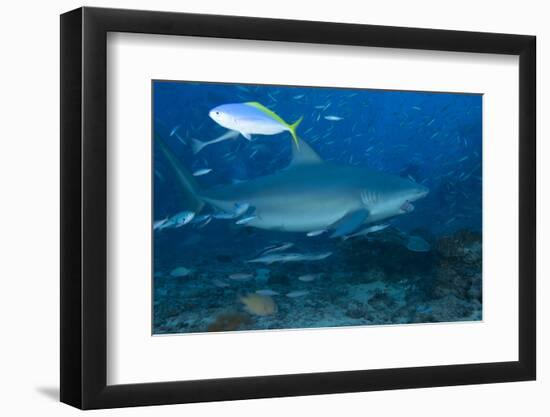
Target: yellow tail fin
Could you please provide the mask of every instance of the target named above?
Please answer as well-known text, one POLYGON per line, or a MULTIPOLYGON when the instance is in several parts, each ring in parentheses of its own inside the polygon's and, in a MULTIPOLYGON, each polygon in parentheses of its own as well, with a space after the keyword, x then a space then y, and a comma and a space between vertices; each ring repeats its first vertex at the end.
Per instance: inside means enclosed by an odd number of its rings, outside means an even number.
POLYGON ((296 132, 296 130, 299 125, 302 121, 303 120, 303 116, 301 116, 297 121, 290 125, 289 126, 289 130, 296 145, 297 149, 299 149, 299 144, 296 132))

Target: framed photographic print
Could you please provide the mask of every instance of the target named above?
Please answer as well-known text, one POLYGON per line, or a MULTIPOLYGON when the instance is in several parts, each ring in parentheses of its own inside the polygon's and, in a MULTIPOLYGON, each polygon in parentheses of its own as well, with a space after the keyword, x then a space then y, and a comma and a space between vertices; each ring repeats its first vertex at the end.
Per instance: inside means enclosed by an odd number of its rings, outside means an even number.
POLYGON ((83 8, 61 15, 61 137, 62 236, 61 258, 61 401, 84 409, 530 380, 536 375, 535 327, 535 38, 530 36, 126 10, 83 8))

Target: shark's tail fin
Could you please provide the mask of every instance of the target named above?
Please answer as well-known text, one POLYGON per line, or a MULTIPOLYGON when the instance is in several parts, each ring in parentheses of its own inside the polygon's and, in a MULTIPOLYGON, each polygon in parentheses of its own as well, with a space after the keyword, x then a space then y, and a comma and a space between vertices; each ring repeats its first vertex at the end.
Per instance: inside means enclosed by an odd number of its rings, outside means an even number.
POLYGON ((192 138, 190 138, 190 146, 194 155, 198 154, 208 143, 207 142, 203 142, 192 138))
POLYGON ((179 186, 183 199, 184 199, 185 209, 198 213, 204 205, 204 203, 198 196, 199 187, 195 179, 183 166, 159 134, 155 133, 155 144, 164 156, 172 169, 175 178, 179 186))
POLYGON ((301 116, 297 121, 289 125, 288 126, 290 132, 297 148, 299 149, 299 141, 296 132, 296 130, 299 125, 302 121, 303 120, 303 116, 301 116))

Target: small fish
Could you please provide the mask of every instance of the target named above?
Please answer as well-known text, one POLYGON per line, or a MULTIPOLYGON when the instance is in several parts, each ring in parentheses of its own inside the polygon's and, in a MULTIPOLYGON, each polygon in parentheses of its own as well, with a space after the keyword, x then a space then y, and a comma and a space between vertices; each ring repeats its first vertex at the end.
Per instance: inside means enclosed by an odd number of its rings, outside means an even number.
POLYGON ((217 287, 222 288, 226 288, 230 286, 231 285, 223 281, 218 279, 215 279, 211 282, 217 287))
POLYGON ((242 218, 237 221, 236 222, 237 225, 243 225, 248 223, 256 218, 256 216, 248 216, 243 218, 242 218))
POLYGON ((168 218, 163 219, 154 221, 153 226, 153 230, 157 230, 162 228, 162 225, 166 223, 168 220, 168 218))
POLYGON ((212 218, 212 215, 210 214, 202 214, 204 215, 195 216, 192 221, 192 223, 201 223, 205 221, 207 221, 212 218))
POLYGON ((249 263, 263 263, 270 264, 278 262, 282 262, 284 263, 289 262, 310 261, 314 261, 323 260, 327 258, 332 255, 332 252, 324 252, 326 253, 314 254, 286 253, 280 254, 273 254, 273 253, 265 255, 265 254, 257 258, 246 261, 249 263))
POLYGON ((318 236, 328 231, 325 229, 321 229, 323 230, 319 230, 308 232, 307 235, 309 237, 313 237, 318 236))
MULTIPOLYGON (((251 135, 255 134, 260 135, 273 135, 287 131, 291 134, 297 148, 299 148, 296 130, 303 119, 301 116, 296 122, 291 124, 287 123, 277 114, 260 103, 256 102, 245 102, 220 105, 212 109, 209 113, 210 118, 223 127, 232 130, 240 132, 247 140, 251 140, 251 135)), ((275 102, 275 98, 271 97, 275 102)))
POLYGON ((292 298, 296 298, 304 296, 309 294, 309 291, 305 290, 295 290, 297 291, 293 291, 286 294, 287 297, 292 298))
POLYGON ((294 246, 294 243, 290 242, 286 243, 284 243, 277 245, 270 246, 264 249, 260 254, 264 255, 272 253, 284 251, 284 250, 289 249, 294 246))
POLYGON ((418 236, 409 236, 406 246, 407 249, 414 252, 428 252, 431 248, 430 244, 422 238, 418 236))
POLYGON ((183 211, 171 217, 168 221, 168 223, 170 223, 174 227, 178 228, 187 224, 192 221, 195 215, 195 213, 190 211, 183 211))
POLYGON ((178 130, 181 126, 182 125, 178 125, 176 126, 170 131, 169 135, 170 137, 174 135, 178 130))
POLYGON ((243 281, 251 279, 253 276, 253 274, 247 273, 233 273, 235 274, 230 274, 228 277, 229 279, 237 281, 243 281))
POLYGON ((267 296, 275 296, 280 294, 279 292, 269 289, 261 289, 263 290, 258 290, 254 292, 257 294, 267 296))
POLYGON ((325 110, 330 106, 330 102, 325 105, 319 105, 315 106, 315 109, 320 109, 325 110))
POLYGON ((208 218, 202 223, 197 226, 197 228, 202 228, 209 224, 212 220, 213 218, 212 216, 208 216, 208 218))
POLYGON ((297 100, 302 98, 306 95, 303 94, 299 94, 301 95, 297 95, 293 96, 293 99, 297 100))
POLYGON ((469 156, 466 156, 462 158, 457 161, 458 163, 463 162, 469 159, 469 156))
POLYGON ((191 138, 190 140, 190 144, 193 154, 197 154, 203 149, 207 146, 227 140, 234 139, 239 136, 239 132, 232 130, 230 130, 218 137, 209 141, 204 141, 204 142, 191 138))
POLYGON ((420 108, 422 107, 417 106, 412 106, 412 109, 419 111, 423 110, 420 108))
POLYGON ((247 212, 250 208, 250 204, 246 203, 236 203, 235 202, 233 211, 227 212, 219 212, 214 214, 213 217, 217 219, 234 219, 239 217, 247 212))
POLYGON ((341 117, 333 115, 328 115, 323 117, 325 118, 323 119, 330 121, 339 121, 343 120, 343 117, 341 117))
POLYGON ((346 240, 350 238, 361 236, 365 236, 368 234, 377 232, 385 229, 390 225, 388 224, 382 224, 380 225, 376 225, 369 227, 351 235, 344 236, 342 240, 346 240))
POLYGON ((189 269, 185 267, 177 267, 171 271, 169 275, 176 278, 177 277, 185 277, 190 275, 194 271, 191 269, 189 269))
POLYGON ((197 225, 198 228, 202 228, 204 227, 211 222, 213 218, 211 214, 203 214, 205 215, 196 216, 192 221, 192 223, 197 225))
POLYGON ((176 138, 184 145, 187 145, 186 141, 182 138, 181 137, 178 133, 175 133, 176 138))
POLYGON ((158 225, 156 230, 162 230, 168 228, 178 228, 183 226, 187 224, 193 220, 195 213, 190 211, 183 211, 167 219, 159 225, 158 225))
POLYGON ((204 169, 200 169, 192 173, 194 174, 191 175, 196 176, 200 176, 205 175, 213 171, 212 170, 211 168, 202 168, 204 169))
POLYGON ((278 310, 277 305, 271 297, 264 295, 256 294, 254 293, 240 298, 240 300, 244 305, 246 310, 250 313, 256 315, 265 316, 275 314, 278 310))
POLYGON ((311 282, 317 279, 323 275, 320 273, 316 273, 318 274, 308 274, 302 275, 298 277, 298 280, 302 282, 311 282))

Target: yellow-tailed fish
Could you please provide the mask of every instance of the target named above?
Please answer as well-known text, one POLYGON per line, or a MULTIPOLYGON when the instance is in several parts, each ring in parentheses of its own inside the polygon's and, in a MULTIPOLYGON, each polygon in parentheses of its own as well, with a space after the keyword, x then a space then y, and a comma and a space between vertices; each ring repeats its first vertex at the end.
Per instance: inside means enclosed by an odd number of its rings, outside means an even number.
POLYGON ((216 107, 209 112, 209 116, 218 124, 228 129, 241 133, 247 140, 251 140, 251 135, 274 135, 286 131, 290 132, 297 148, 299 147, 298 138, 296 132, 297 127, 301 123, 303 116, 299 118, 296 122, 290 124, 286 122, 277 114, 260 103, 255 102, 225 104, 216 107))

